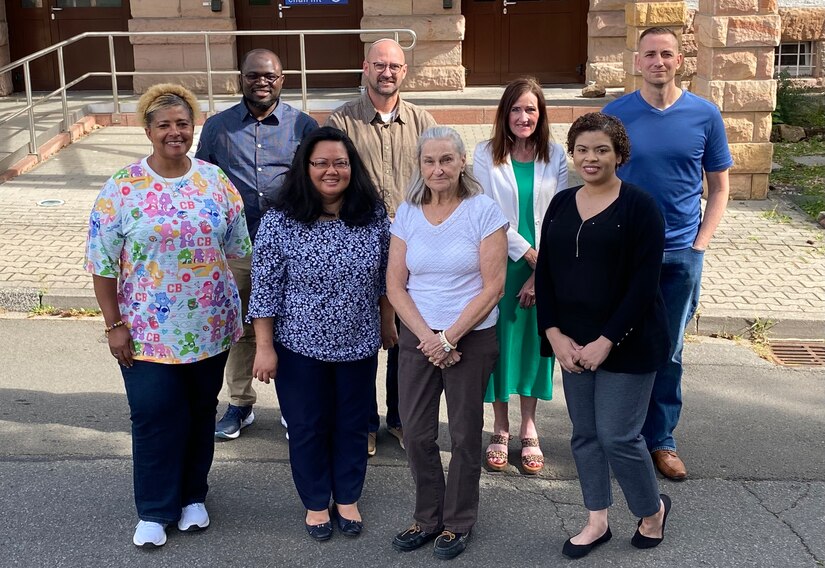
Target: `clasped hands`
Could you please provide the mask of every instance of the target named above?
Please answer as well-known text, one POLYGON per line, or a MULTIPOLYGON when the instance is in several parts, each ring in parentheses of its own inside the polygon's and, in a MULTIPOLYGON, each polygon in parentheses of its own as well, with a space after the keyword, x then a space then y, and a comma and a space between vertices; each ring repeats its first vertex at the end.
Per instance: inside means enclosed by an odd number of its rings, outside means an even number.
POLYGON ((437 333, 433 333, 432 335, 427 337, 418 344, 417 349, 421 351, 433 365, 442 369, 453 366, 461 360, 461 352, 454 350, 446 351, 437 333))
POLYGON ((548 331, 547 335, 560 366, 566 371, 578 374, 585 370, 594 371, 603 363, 612 348, 613 344, 610 340, 602 336, 584 346, 580 345, 571 338, 554 328, 554 332, 548 331))

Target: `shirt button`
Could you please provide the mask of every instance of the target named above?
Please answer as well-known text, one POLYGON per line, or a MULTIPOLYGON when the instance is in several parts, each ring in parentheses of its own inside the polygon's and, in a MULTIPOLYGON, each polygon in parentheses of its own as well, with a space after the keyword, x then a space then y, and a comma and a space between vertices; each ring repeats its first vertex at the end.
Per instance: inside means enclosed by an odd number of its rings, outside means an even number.
POLYGON ((264 196, 263 192, 259 192, 259 196, 264 196))
POLYGON ((263 169, 262 167, 258 167, 257 170, 257 171, 261 172, 263 169))
POLYGON ((262 144, 258 143, 260 144, 257 144, 258 149, 259 148, 262 148, 262 144))

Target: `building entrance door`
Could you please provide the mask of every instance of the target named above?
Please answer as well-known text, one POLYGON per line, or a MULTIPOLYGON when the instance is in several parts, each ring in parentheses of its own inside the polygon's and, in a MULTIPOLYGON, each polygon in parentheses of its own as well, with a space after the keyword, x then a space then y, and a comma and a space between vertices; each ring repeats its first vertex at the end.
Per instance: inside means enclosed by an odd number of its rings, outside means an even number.
MULTIPOLYGON (((300 30, 323 29, 359 29, 362 15, 362 0, 339 1, 334 3, 308 2, 304 5, 297 0, 246 0, 235 0, 237 29, 242 30, 300 30)), ((308 69, 360 68, 364 56, 363 45, 358 35, 332 35, 328 36, 305 36, 306 64, 308 69)), ((237 42, 238 61, 248 51, 255 48, 265 48, 274 51, 280 58, 285 69, 300 70, 300 47, 298 37, 274 36, 239 36, 237 42)), ((308 75, 308 86, 325 88, 336 87, 357 87, 360 83, 360 75, 354 74, 337 74, 308 75)), ((296 88, 300 86, 300 77, 291 74, 286 81, 285 88, 296 88)))
POLYGON ((587 56, 587 0, 462 0, 462 11, 466 20, 466 30, 463 45, 463 63, 467 71, 467 85, 500 85, 525 75, 535 76, 541 83, 579 83, 584 81, 584 66, 587 56))
MULTIPOLYGON (((5 0, 9 31, 10 56, 13 61, 87 31, 127 31, 130 14, 129 0, 5 0)), ((88 71, 110 71, 108 42, 107 38, 93 38, 82 40, 64 48, 64 65, 67 83, 88 71)), ((59 87, 59 73, 56 53, 39 59, 31 64, 33 90, 52 90, 59 87)), ((134 71, 133 50, 128 38, 114 38, 117 71, 134 71)), ((111 89, 111 80, 107 77, 92 77, 78 84, 74 89, 85 90, 111 89)), ((15 90, 24 90, 23 70, 19 67, 12 75, 15 90)), ((118 77, 118 88, 132 89, 132 81, 130 77, 118 77)))

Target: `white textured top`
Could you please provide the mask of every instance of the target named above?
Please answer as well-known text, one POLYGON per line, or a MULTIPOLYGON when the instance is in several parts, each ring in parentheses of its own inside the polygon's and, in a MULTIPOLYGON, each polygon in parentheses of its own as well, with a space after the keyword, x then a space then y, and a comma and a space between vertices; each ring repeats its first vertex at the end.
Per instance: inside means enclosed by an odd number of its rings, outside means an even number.
MULTIPOLYGON (((483 239, 502 227, 507 228, 508 223, 498 205, 486 195, 478 195, 462 201, 453 213, 441 225, 433 225, 426 219, 421 208, 405 202, 399 207, 394 221, 391 226, 391 233, 406 242, 406 263, 409 274, 407 289, 421 315, 431 329, 442 330, 449 328, 457 319, 468 303, 482 291, 482 281, 480 269, 480 246, 483 239)), ((489 315, 473 329, 478 330, 488 328, 496 324, 499 309, 495 307, 489 315)))

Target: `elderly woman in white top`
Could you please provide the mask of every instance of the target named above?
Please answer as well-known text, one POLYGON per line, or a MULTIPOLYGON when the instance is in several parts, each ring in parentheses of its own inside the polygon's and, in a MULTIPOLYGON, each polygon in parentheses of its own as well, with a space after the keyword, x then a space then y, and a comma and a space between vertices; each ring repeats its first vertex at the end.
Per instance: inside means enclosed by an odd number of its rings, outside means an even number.
POLYGON ((507 468, 509 432, 508 403, 511 394, 518 394, 520 399, 521 421, 519 433, 522 448, 521 464, 524 474, 536 474, 543 468, 544 458, 540 449, 535 419, 538 399, 548 400, 552 398, 553 358, 540 358, 540 338, 536 332, 535 290, 534 273, 539 246, 541 222, 555 192, 567 188, 567 162, 564 150, 558 143, 551 143, 545 98, 540 85, 533 78, 522 78, 509 83, 502 96, 496 114, 492 139, 479 143, 475 150, 473 170, 485 193, 500 205, 509 223, 507 235, 509 256, 505 293, 499 305, 500 314, 498 326, 500 356, 488 386, 485 401, 493 403, 494 417, 493 433, 486 454, 487 465, 491 470, 499 471, 507 468))
POLYGON ((483 421, 483 396, 498 355, 496 334, 497 304, 503 293, 507 251, 507 221, 498 206, 483 193, 476 179, 465 171, 466 159, 463 142, 456 131, 447 127, 433 127, 424 132, 418 142, 418 169, 392 226, 386 291, 402 322, 399 338, 399 408, 404 429, 404 440, 416 489, 416 502, 413 526, 394 537, 393 546, 400 551, 412 551, 435 539, 434 554, 441 558, 453 558, 462 552, 477 518, 483 421), (445 392, 452 443, 449 475, 445 483, 437 441, 440 397, 445 392))

